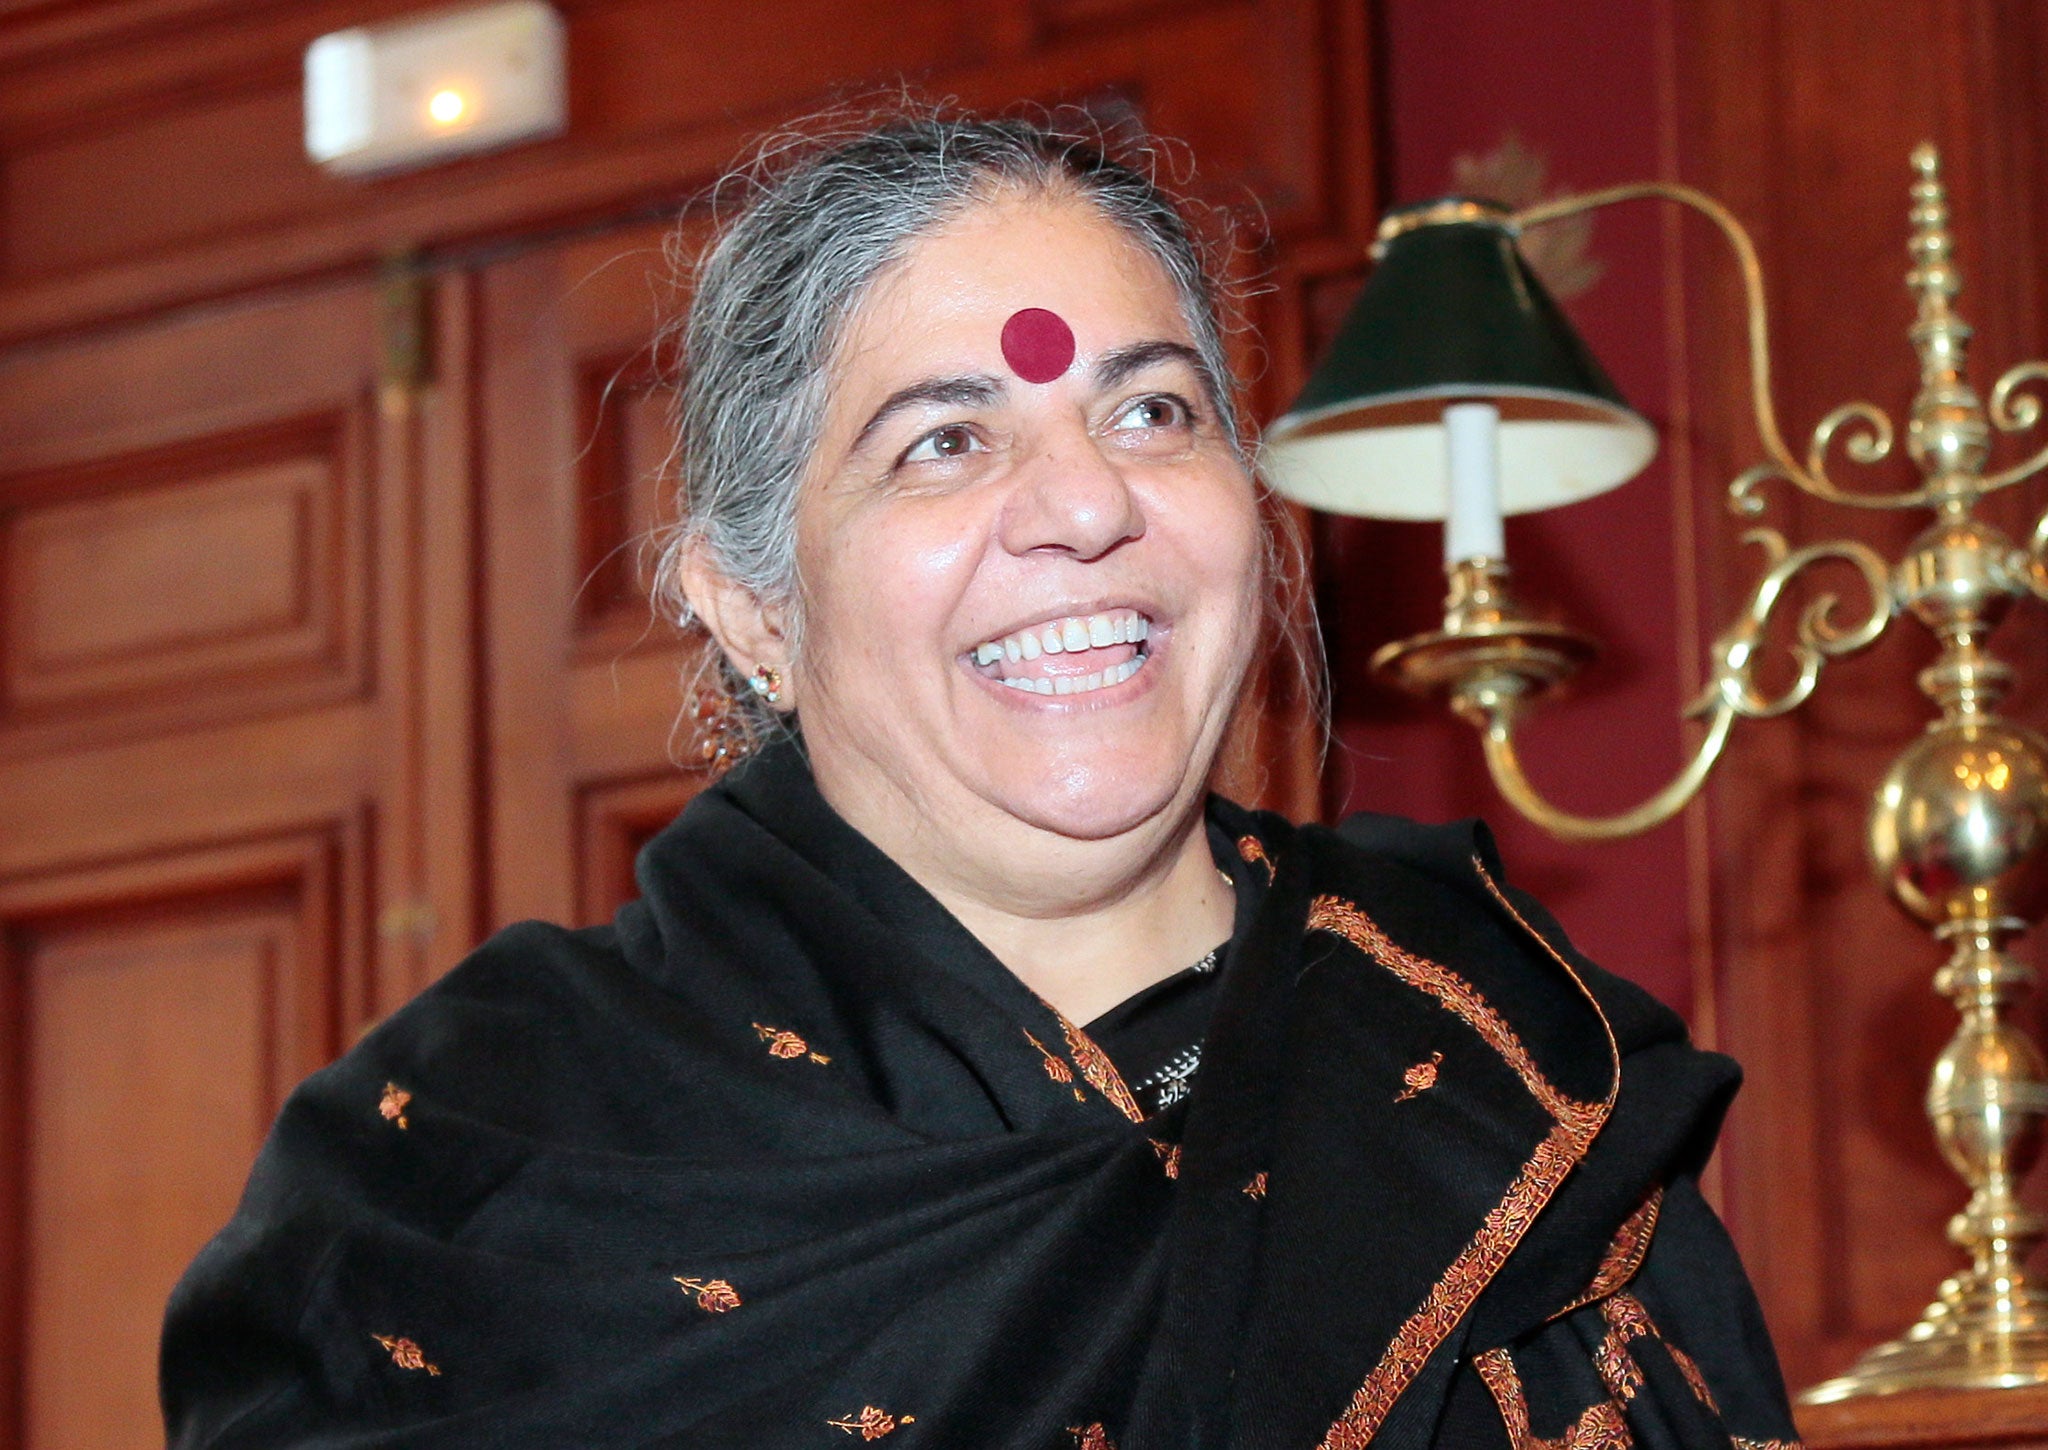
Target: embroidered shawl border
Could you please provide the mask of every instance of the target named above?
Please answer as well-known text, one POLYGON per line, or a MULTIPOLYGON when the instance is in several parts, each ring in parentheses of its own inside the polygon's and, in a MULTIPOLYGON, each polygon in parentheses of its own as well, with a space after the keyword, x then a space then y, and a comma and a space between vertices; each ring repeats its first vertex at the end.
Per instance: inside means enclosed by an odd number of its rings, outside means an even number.
MULTIPOLYGON (((1597 1104, 1579 1101, 1552 1085, 1504 1018, 1460 974, 1400 947, 1356 904, 1334 896, 1320 896, 1312 904, 1307 928, 1333 932, 1411 986, 1430 995, 1465 1022, 1504 1059, 1555 1123, 1468 1244, 1390 1341, 1379 1362, 1323 1439, 1318 1450, 1364 1450, 1397 1400, 1499 1270, 1605 1124, 1619 1090, 1619 1049, 1603 1012, 1572 966, 1513 906, 1476 857, 1472 863, 1489 890, 1508 913, 1556 961, 1592 1007, 1607 1039, 1614 1068, 1606 1098, 1597 1104)), ((1623 1441, 1581 1442, 1613 1450, 1627 1442, 1623 1441)))

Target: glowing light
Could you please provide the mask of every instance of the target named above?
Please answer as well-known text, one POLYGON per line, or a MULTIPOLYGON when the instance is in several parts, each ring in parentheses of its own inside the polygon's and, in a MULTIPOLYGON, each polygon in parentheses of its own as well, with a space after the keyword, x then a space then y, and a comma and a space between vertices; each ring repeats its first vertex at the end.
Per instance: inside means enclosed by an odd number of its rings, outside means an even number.
POLYGON ((439 125, 451 125, 462 119, 468 109, 467 101, 461 92, 453 89, 443 89, 436 92, 429 98, 427 109, 431 118, 439 125))

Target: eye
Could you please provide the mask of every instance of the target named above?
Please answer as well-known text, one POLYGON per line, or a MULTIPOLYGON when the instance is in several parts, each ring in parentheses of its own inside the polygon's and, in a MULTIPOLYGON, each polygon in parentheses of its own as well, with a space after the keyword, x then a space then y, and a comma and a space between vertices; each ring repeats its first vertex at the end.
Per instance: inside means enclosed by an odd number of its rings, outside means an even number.
POLYGON ((1171 394, 1154 394, 1139 398, 1126 405, 1110 424, 1113 430, 1147 430, 1189 427, 1194 420, 1193 410, 1185 400, 1171 394))
POLYGON ((898 466, 911 463, 952 461, 977 451, 985 451, 986 446, 966 424, 953 424, 936 429, 913 444, 898 460, 898 466))

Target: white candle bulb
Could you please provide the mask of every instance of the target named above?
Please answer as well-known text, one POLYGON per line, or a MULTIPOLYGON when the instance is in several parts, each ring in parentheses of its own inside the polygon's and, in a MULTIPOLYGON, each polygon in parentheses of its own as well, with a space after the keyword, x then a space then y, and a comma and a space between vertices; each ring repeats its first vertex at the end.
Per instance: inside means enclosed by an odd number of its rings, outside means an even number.
POLYGON ((1504 559, 1504 539, 1499 477, 1499 410, 1492 403, 1458 402, 1447 405, 1442 413, 1447 445, 1449 506, 1446 513, 1445 562, 1450 566, 1472 558, 1504 559))

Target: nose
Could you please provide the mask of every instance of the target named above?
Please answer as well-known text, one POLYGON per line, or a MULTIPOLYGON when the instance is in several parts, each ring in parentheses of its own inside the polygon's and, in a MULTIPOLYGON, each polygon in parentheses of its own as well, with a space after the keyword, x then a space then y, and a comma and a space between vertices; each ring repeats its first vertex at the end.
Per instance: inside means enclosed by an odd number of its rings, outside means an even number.
POLYGON ((1145 532, 1143 508, 1124 473, 1083 428, 1072 434, 1042 442, 1019 468, 1001 518, 1001 541, 1011 553, 1056 552, 1085 561, 1100 557, 1145 532))

